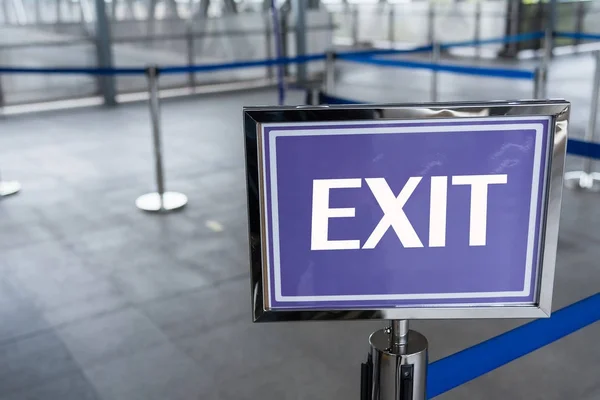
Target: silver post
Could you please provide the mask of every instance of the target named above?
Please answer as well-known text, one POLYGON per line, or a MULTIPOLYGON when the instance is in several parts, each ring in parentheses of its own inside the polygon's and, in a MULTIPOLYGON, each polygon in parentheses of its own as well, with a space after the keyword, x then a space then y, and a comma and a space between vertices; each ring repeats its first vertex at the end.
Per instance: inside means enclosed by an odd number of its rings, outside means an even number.
POLYGON ((147 73, 149 93, 149 100, 153 139, 153 146, 156 178, 157 192, 149 193, 141 196, 136 199, 136 206, 144 211, 163 212, 174 210, 181 208, 187 204, 187 198, 184 194, 176 192, 166 192, 165 189, 161 142, 160 121, 160 112, 158 78, 159 71, 157 66, 152 66, 147 69, 147 73))
POLYGON ((426 400, 426 382, 428 355, 428 343, 426 338, 418 332, 408 330, 408 320, 392 320, 388 328, 382 329, 375 332, 369 337, 370 349, 367 372, 370 379, 366 386, 370 393, 365 397, 370 400, 426 400))
POLYGON ((435 13, 435 3, 431 0, 429 1, 428 16, 428 41, 432 46, 435 40, 435 22, 436 18, 435 13))
POLYGON ((539 99, 540 97, 541 77, 543 72, 541 67, 536 67, 534 72, 533 87, 533 91, 532 98, 535 99, 539 99))
POLYGON ((390 4, 389 7, 390 7, 388 17, 388 39, 390 43, 390 47, 394 47, 395 41, 395 8, 393 4, 390 4))
POLYGON ((408 338, 409 324, 408 320, 390 320, 390 331, 392 344, 395 346, 406 346, 408 338))
MULTIPOLYGON (((598 106, 600 90, 600 51, 594 51, 595 66, 594 81, 593 81, 591 105, 590 116, 588 122, 587 130, 585 134, 585 141, 590 142, 595 141, 595 133, 597 121, 598 106)), ((593 160, 590 158, 586 158, 584 162, 584 172, 591 173, 593 160)))
MULTIPOLYGON (((35 22, 39 25, 42 21, 41 2, 41 0, 38 0, 34 2, 35 12, 35 22)), ((80 0, 81 3, 82 0, 80 0)))
POLYGON ((333 93, 335 84, 335 54, 332 50, 326 52, 325 69, 325 91, 330 94, 333 93))
POLYGON ((60 0, 55 0, 56 2, 56 23, 58 24, 62 22, 62 1, 60 0))
MULTIPOLYGON (((438 102, 438 71, 433 68, 431 78, 431 102, 438 102)), ((432 62, 436 67, 439 63, 440 55, 440 45, 437 43, 433 43, 432 56, 432 62)))
POLYGON ((353 9, 352 10, 352 42, 353 46, 357 46, 359 41, 359 18, 358 5, 355 5, 353 9))
MULTIPOLYGON (((186 29, 186 42, 187 58, 187 62, 189 67, 193 66, 195 63, 194 35, 193 28, 192 19, 190 19, 187 24, 186 29)), ((188 74, 188 84, 192 89, 196 87, 195 77, 195 73, 191 70, 188 74)))
MULTIPOLYGON (((584 161, 583 170, 567 172, 564 177, 565 183, 567 187, 591 191, 600 191, 600 173, 592 172, 593 162, 592 158, 586 157, 584 161)), ((595 133, 597 118, 600 90, 600 50, 593 53, 595 61, 595 69, 592 93, 590 115, 588 120, 588 124, 584 139, 587 142, 595 142, 595 133)))
POLYGON ((480 44, 481 36, 481 19, 482 15, 481 4, 481 0, 477 0, 475 4, 475 20, 474 33, 475 51, 476 57, 480 57, 481 53, 481 48, 480 44))
MULTIPOLYGON (((273 59, 273 42, 272 27, 271 19, 268 14, 263 14, 265 22, 265 50, 267 59, 273 59)), ((266 73, 269 80, 273 80, 274 74, 273 65, 268 65, 266 73)))

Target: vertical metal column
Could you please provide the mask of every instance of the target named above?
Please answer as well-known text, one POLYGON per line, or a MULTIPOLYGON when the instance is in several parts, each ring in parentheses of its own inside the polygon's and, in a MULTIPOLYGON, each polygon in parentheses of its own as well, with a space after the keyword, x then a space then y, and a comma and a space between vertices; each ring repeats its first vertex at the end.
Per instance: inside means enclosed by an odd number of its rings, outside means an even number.
MULTIPOLYGON (((577 7, 576 12, 575 31, 577 34, 581 34, 583 30, 584 26, 584 22, 586 7, 586 3, 582 1, 576 3, 577 7)), ((577 46, 581 43, 581 39, 577 38, 574 43, 576 47, 577 46)))
MULTIPOLYGON (((584 159, 583 171, 577 171, 567 172, 564 177, 565 185, 570 188, 580 189, 590 191, 600 191, 600 173, 596 172, 592 172, 593 161, 590 157, 584 159)), ((595 67, 594 80, 592 90, 591 107, 590 114, 584 140, 587 142, 595 142, 595 133, 597 122, 597 118, 600 90, 600 51, 594 51, 595 67)))
MULTIPOLYGON (((34 8, 35 16, 35 20, 36 24, 38 24, 42 23, 42 17, 41 4, 41 0, 38 0, 34 2, 34 4, 35 10, 34 8)), ((80 4, 82 0, 79 0, 80 4)))
POLYGON ((389 6, 388 23, 388 39, 390 43, 390 47, 393 48, 395 43, 395 9, 394 4, 390 4, 389 6))
POLYGON ((367 368, 363 368, 362 396, 363 400, 426 400, 426 389, 428 354, 428 343, 425 337, 418 332, 409 330, 408 321, 404 320, 393 320, 388 328, 374 332, 369 339, 370 345, 369 361, 367 363, 367 368))
MULTIPOLYGON (((265 26, 265 54, 267 59, 273 59, 273 30, 271 20, 268 13, 263 14, 265 26)), ((274 76, 273 65, 268 65, 266 68, 267 79, 272 80, 274 76)))
MULTIPOLYGON (((186 46, 187 58, 188 68, 195 64, 195 49, 194 40, 193 23, 193 19, 191 13, 186 25, 186 46)), ((191 71, 188 74, 188 84, 191 88, 195 88, 196 84, 195 77, 195 72, 191 71)))
POLYGON ((429 0, 428 9, 428 41, 430 45, 433 45, 435 41, 435 28, 436 16, 435 5, 434 1, 430 0, 429 0))
POLYGON ((62 1, 60 0, 55 0, 56 2, 56 23, 58 24, 62 22, 62 1))
MULTIPOLYGON (((112 39, 111 41, 110 24, 106 12, 105 0, 95 0, 96 10, 96 26, 95 35, 97 59, 98 66, 101 68, 113 68, 112 39)), ((98 75, 98 84, 100 92, 103 96, 105 105, 116 105, 116 93, 114 76, 110 75, 98 75)))
MULTIPOLYGON (((293 10, 295 14, 295 30, 296 56, 301 57, 307 55, 307 29, 306 24, 307 2, 306 0, 294 0, 293 6, 293 10)), ((297 72, 297 83, 301 85, 305 84, 307 80, 307 63, 300 62, 296 64, 297 72)))
MULTIPOLYGON (((438 73, 437 69, 433 69, 431 77, 431 88, 430 86, 431 94, 430 92, 432 102, 438 102, 438 73)), ((432 62, 436 67, 439 64, 441 48, 440 50, 440 44, 435 42, 435 39, 434 39, 432 51, 432 62)))
POLYGON ((325 91, 330 94, 333 93, 334 88, 335 84, 335 53, 331 50, 326 53, 325 68, 325 91))
POLYGON ((164 173, 162 155, 160 124, 160 109, 158 89, 158 75, 159 71, 157 66, 152 66, 147 69, 147 73, 149 92, 149 100, 153 139, 153 146, 157 191, 140 196, 136 200, 136 206, 141 210, 153 212, 166 212, 182 208, 187 204, 187 198, 183 193, 165 191, 164 173))
POLYGON ((352 27, 351 25, 352 44, 353 46, 357 46, 359 42, 359 18, 358 5, 355 4, 353 8, 352 7, 351 21, 352 27))
POLYGON ((553 57, 554 39, 554 34, 556 22, 556 12, 557 4, 556 0, 552 0, 547 4, 546 15, 544 45, 544 50, 540 74, 541 81, 540 84, 540 94, 541 98, 547 98, 547 88, 548 78, 551 61, 553 57))
POLYGON ((480 44, 481 36, 481 16, 482 18, 481 0, 477 0, 475 3, 475 18, 474 33, 475 51, 476 57, 480 57, 481 53, 481 48, 480 44))

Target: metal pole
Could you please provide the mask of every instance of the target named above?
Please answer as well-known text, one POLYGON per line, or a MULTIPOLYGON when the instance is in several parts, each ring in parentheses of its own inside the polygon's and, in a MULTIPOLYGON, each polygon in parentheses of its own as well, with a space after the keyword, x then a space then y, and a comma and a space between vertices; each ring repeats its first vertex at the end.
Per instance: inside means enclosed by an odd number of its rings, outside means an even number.
MULTIPOLYGON (((597 122, 598 105, 600 90, 600 51, 594 51, 595 69, 592 93, 590 116, 588 122, 587 130, 585 134, 585 140, 589 142, 594 141, 597 122)), ((584 170, 587 174, 591 172, 593 159, 587 157, 584 162, 584 170)))
POLYGON ((187 204, 187 198, 183 193, 165 191, 164 173, 163 166, 161 142, 160 121, 160 112, 158 80, 158 75, 159 71, 157 66, 152 66, 147 69, 147 73, 149 93, 149 100, 153 139, 153 147, 155 163, 155 171, 157 191, 140 196, 136 200, 136 206, 144 211, 159 212, 165 212, 182 208, 187 204))
POLYGON ((474 33, 475 51, 476 57, 480 57, 481 53, 481 48, 480 44, 481 36, 481 18, 482 14, 481 5, 481 0, 477 0, 475 4, 475 20, 474 33))
POLYGON ((533 99, 538 99, 540 98, 541 78, 543 71, 541 67, 536 67, 534 74, 533 87, 533 99))
MULTIPOLYGON (((41 0, 38 0, 34 2, 35 12, 35 22, 39 25, 42 21, 41 2, 41 0)), ((84 0, 80 0, 80 2, 82 1, 84 0)))
POLYGON ((334 88, 335 84, 335 55, 334 51, 329 50, 326 54, 325 67, 325 91, 330 94, 333 93, 334 88))
MULTIPOLYGON (((306 0, 294 0, 295 22, 295 30, 296 56, 300 57, 307 55, 307 33, 306 24, 307 2, 306 0)), ((297 78, 297 83, 301 85, 305 83, 307 79, 307 64, 305 63, 301 62, 296 64, 297 78)))
MULTIPOLYGON (((95 0, 96 10, 96 49, 98 66, 102 68, 113 68, 113 60, 110 25, 106 12, 105 0, 95 0)), ((114 75, 100 75, 98 78, 99 89, 103 96, 105 105, 116 105, 116 92, 114 75)))
MULTIPOLYGON (((581 34, 584 26, 585 8, 586 3, 581 1, 576 3, 577 8, 576 13, 576 18, 575 29, 576 33, 581 34)), ((577 38, 574 42, 575 46, 577 46, 581 43, 581 39, 577 38)))
MULTIPOLYGON (((438 73, 437 69, 433 69, 431 77, 431 102, 438 102, 438 73)), ((439 64, 440 54, 440 45, 437 43, 433 43, 432 54, 432 62, 437 68, 437 64, 439 64)))
POLYGON ((435 40, 435 22, 436 18, 435 7, 435 3, 431 0, 429 1, 428 16, 428 41, 432 46, 435 40))
MULTIPOLYGON (((592 158, 586 157, 584 161, 583 170, 579 171, 567 172, 564 177, 565 183, 567 187, 581 189, 591 191, 600 191, 600 173, 592 172, 593 162, 592 158)), ((597 118, 600 90, 600 51, 594 51, 595 69, 592 93, 590 115, 588 120, 588 124, 584 139, 587 142, 595 142, 595 131, 597 122, 597 118)))
MULTIPOLYGON (((265 51, 267 59, 273 59, 273 50, 272 27, 271 20, 268 14, 264 14, 265 26, 265 51)), ((272 80, 274 76, 273 65, 268 65, 266 73, 269 80, 272 80)))
POLYGON ((395 8, 393 4, 389 4, 388 25, 388 39, 390 43, 390 47, 394 48, 395 40, 395 8))
POLYGON ((367 363, 363 364, 361 384, 361 399, 368 400, 426 400, 426 380, 428 356, 428 343, 426 338, 419 333, 408 329, 408 320, 393 320, 389 327, 375 332, 369 337, 370 351, 367 363))
POLYGON ((60 0, 55 0, 56 2, 56 23, 58 24, 62 22, 62 13, 61 6, 62 1, 60 0))
POLYGON ((352 10, 352 42, 353 46, 357 46, 359 41, 359 20, 358 5, 355 5, 352 10))
MULTIPOLYGON (((186 28, 186 39, 187 59, 188 67, 194 66, 195 62, 195 55, 193 30, 192 19, 189 19, 186 28)), ((191 71, 188 74, 188 83, 191 89, 196 86, 195 77, 195 72, 191 71)))

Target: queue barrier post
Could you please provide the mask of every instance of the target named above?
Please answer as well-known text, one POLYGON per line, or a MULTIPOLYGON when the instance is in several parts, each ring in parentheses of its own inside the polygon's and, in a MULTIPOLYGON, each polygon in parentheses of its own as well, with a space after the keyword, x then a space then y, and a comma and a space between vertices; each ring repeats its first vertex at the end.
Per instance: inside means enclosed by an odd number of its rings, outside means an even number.
MULTIPOLYGON (((583 170, 567 172, 564 177, 565 185, 570 188, 596 192, 600 190, 600 173, 596 172, 592 172, 593 162, 592 158, 586 157, 584 161, 583 170)), ((590 115, 584 141, 590 143, 595 141, 595 133, 597 118, 599 97, 600 93, 600 51, 594 51, 595 66, 594 81, 593 81, 591 105, 590 115)))
POLYGON ((136 199, 136 206, 142 210, 152 212, 167 212, 179 209, 183 207, 187 204, 187 198, 184 194, 177 192, 170 192, 165 190, 164 174, 163 165, 161 143, 160 120, 160 108, 158 90, 158 78, 159 70, 157 66, 150 66, 146 71, 149 89, 149 100, 153 139, 153 149, 155 161, 155 168, 157 191, 142 195, 136 199))
POLYGON ((353 9, 352 8, 351 21, 351 26, 352 44, 353 46, 357 46, 359 42, 359 14, 358 5, 355 5, 353 9))
POLYGON ((336 56, 334 50, 330 50, 326 52, 325 65, 325 91, 329 93, 333 92, 335 84, 335 60, 336 56))
POLYGON ((369 338, 370 346, 367 362, 361 365, 361 400, 426 400, 426 391, 428 356, 428 340, 418 332, 409 330, 408 320, 392 320, 388 327, 374 332, 369 338))
MULTIPOLYGON (((435 68, 430 72, 432 73, 431 78, 430 93, 430 97, 432 102, 438 102, 438 72, 435 68)), ((432 53, 431 57, 432 63, 437 67, 438 63, 439 64, 441 48, 439 43, 433 43, 432 53)))

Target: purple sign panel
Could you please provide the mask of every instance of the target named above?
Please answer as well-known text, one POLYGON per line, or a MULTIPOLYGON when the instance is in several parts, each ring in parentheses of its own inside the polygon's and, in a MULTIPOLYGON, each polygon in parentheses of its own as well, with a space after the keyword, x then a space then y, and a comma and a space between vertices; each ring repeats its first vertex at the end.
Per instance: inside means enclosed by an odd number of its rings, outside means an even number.
POLYGON ((541 228, 543 223, 544 189, 548 158, 547 142, 552 120, 548 117, 471 118, 399 121, 323 122, 313 123, 266 123, 262 125, 261 143, 266 273, 266 306, 273 310, 324 310, 507 305, 533 305, 536 300, 541 228))

